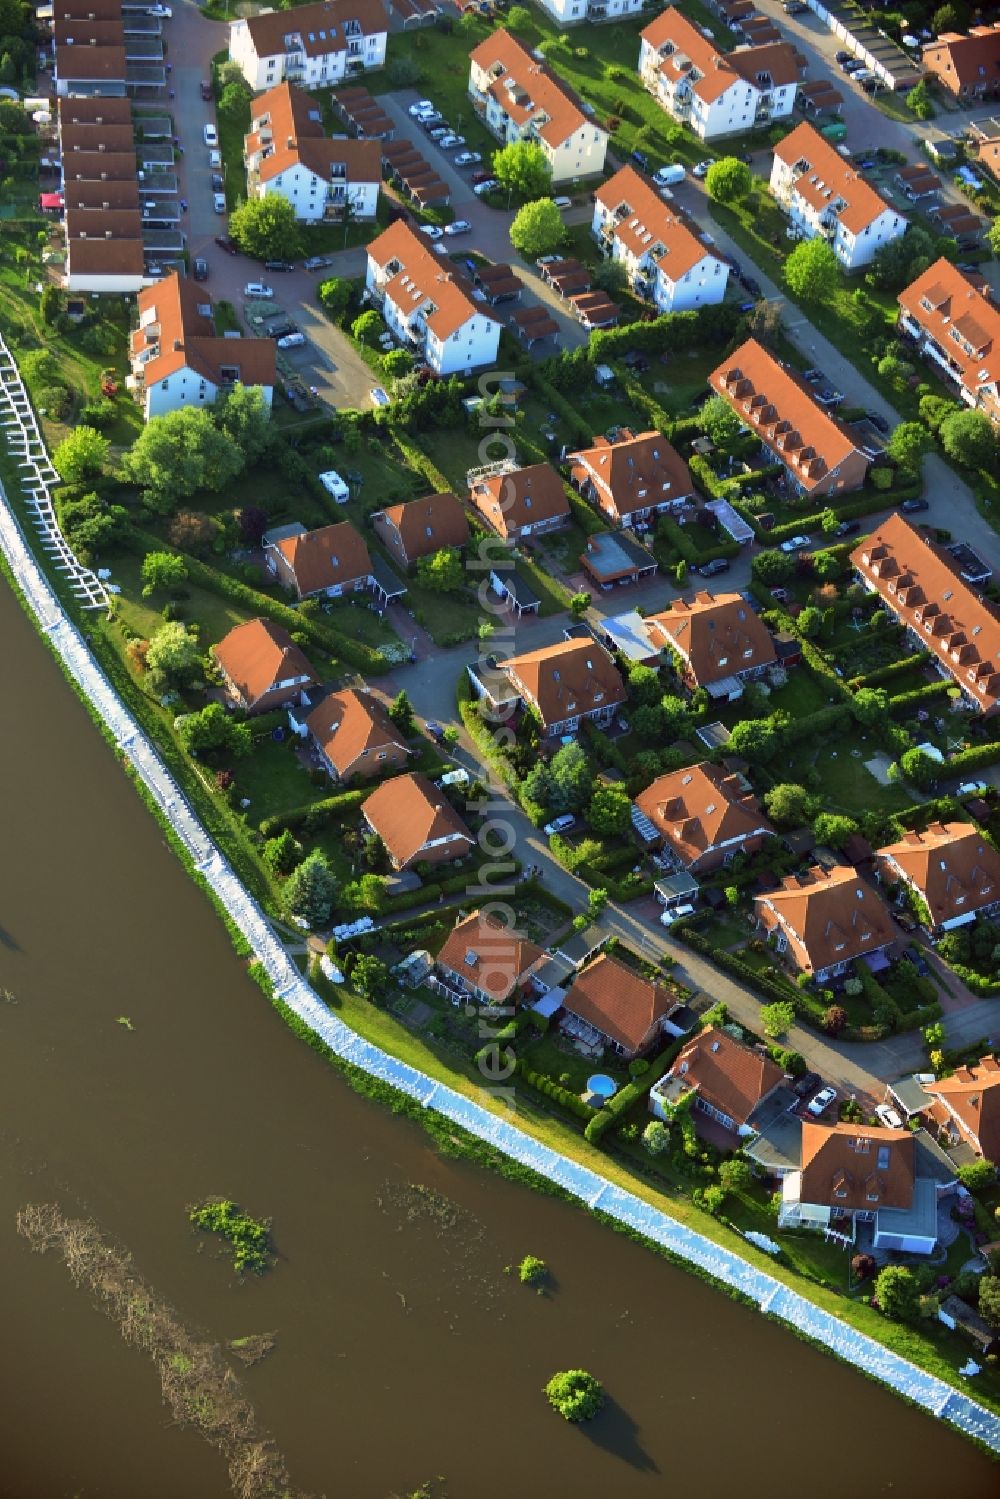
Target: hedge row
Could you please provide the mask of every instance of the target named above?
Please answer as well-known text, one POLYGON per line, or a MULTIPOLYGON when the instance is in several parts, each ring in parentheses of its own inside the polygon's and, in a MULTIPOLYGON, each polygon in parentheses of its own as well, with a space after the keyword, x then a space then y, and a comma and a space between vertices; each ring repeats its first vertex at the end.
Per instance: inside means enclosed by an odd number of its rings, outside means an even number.
POLYGON ((1000 760, 1000 740, 989 743, 971 747, 954 755, 947 763, 945 769, 948 774, 956 774, 963 771, 975 769, 993 764, 1000 760))
POLYGON ((434 493, 446 493, 451 491, 452 486, 444 475, 426 454, 405 436, 398 428, 394 428, 393 436, 397 446, 411 468, 423 475, 434 493))
POLYGON ((313 819, 317 825, 358 808, 370 793, 370 787, 342 792, 306 805, 302 805, 263 819, 260 825, 260 831, 266 837, 272 837, 286 829, 295 830, 301 828, 308 819, 313 819))
POLYGON ((874 669, 868 673, 849 679, 849 686, 854 690, 864 687, 873 687, 904 673, 920 668, 932 659, 929 650, 922 650, 911 655, 874 669))
POLYGON ((950 678, 940 680, 909 691, 898 694, 889 698, 888 707, 891 712, 901 712, 925 700, 946 695, 954 691, 956 686, 950 678))
MULTIPOLYGON (((834 507, 839 520, 860 519, 907 498, 916 497, 921 491, 921 481, 915 481, 911 484, 895 486, 891 497, 884 492, 873 491, 852 502, 834 507)), ((777 525, 766 531, 756 523, 756 519, 747 509, 745 505, 736 505, 739 512, 754 528, 759 539, 772 543, 776 543, 802 532, 822 527, 823 511, 800 516, 794 520, 777 525)), ((858 541, 854 540, 847 544, 850 550, 856 545, 858 541)))
POLYGON ((590 358, 595 364, 620 358, 632 350, 650 353, 661 353, 697 348, 710 348, 732 339, 745 320, 734 302, 710 306, 694 311, 663 315, 645 322, 638 322, 592 333, 589 343, 590 358))
POLYGON ((605 1132, 637 1102, 646 1096, 653 1085, 663 1076, 679 1053, 688 1038, 681 1037, 672 1042, 660 1055, 653 1060, 645 1073, 631 1081, 624 1087, 598 1111, 585 1130, 585 1138, 592 1144, 597 1144, 605 1132))
POLYGON ((521 1061, 515 1061, 515 1073, 537 1091, 587 1122, 593 1121, 599 1112, 591 1107, 578 1095, 565 1088, 546 1075, 537 1073, 528 1068, 521 1061))
POLYGON ((689 566, 696 565, 718 558, 732 559, 740 555, 741 547, 736 541, 721 542, 701 549, 693 542, 691 527, 681 527, 671 516, 662 516, 658 523, 658 535, 667 540, 689 566))
POLYGON ((593 440, 594 434, 589 423, 585 422, 578 412, 566 398, 540 371, 535 371, 533 383, 535 388, 554 412, 564 421, 572 436, 584 446, 589 447, 593 440))
POLYGON ((818 1001, 776 973, 762 972, 752 968, 740 959, 738 955, 716 948, 699 932, 684 921, 671 928, 671 934, 707 958, 720 968, 769 1001, 791 1002, 800 1017, 817 1027, 821 1026, 823 1010, 818 1001))

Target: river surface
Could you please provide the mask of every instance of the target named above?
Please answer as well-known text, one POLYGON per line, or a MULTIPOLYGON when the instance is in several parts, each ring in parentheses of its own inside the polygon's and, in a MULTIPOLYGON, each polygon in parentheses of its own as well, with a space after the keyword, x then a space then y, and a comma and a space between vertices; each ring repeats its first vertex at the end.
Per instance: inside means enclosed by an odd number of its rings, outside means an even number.
POLYGON ((573 1208, 469 1166, 440 1159, 419 1127, 354 1094, 327 1065, 291 1036, 244 973, 212 908, 188 878, 0 579, 2 854, 0 858, 0 981, 18 1001, 0 1006, 0 1495, 13 1499, 226 1499, 224 1460, 196 1435, 172 1425, 153 1366, 73 1284, 57 1255, 34 1256, 15 1231, 15 1211, 27 1201, 58 1201, 70 1215, 86 1214, 133 1253, 138 1268, 191 1326, 214 1340, 276 1330, 276 1351, 239 1377, 302 1491, 358 1499, 389 1499, 441 1475, 447 1499, 589 1499, 674 1493, 770 1495, 792 1483, 813 1495, 995 1496, 998 1469, 956 1434, 573 1208), (185 1204, 213 1193, 233 1197, 255 1215, 272 1217, 279 1263, 267 1277, 239 1285, 222 1256, 186 1224, 185 1204), (540 1388, 557 1368, 588 1367, 604 1381, 612 1403, 587 1430, 572 1428, 549 1411, 540 1388), (553 1267, 554 1290, 539 1297, 502 1272, 530 1251, 553 1267))

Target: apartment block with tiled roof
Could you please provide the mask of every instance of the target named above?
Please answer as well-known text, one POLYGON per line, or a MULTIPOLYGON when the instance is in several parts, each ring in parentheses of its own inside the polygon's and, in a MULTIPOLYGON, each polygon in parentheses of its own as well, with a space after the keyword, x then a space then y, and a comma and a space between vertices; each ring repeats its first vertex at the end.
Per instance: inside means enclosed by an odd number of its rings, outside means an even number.
POLYGON ((671 6, 659 14, 641 33, 638 67, 643 84, 672 118, 688 126, 703 142, 762 128, 791 115, 804 61, 791 44, 781 41, 722 54, 695 24, 671 6))
POLYGON ((750 338, 708 377, 713 390, 724 397, 743 423, 755 433, 776 461, 784 465, 788 479, 796 491, 815 497, 847 493, 862 486, 871 462, 846 426, 817 402, 809 387, 756 341, 750 338))
POLYGON ((661 984, 646 977, 616 957, 603 953, 578 971, 563 1000, 564 1015, 560 1027, 573 1038, 596 1051, 603 1046, 628 1059, 650 1050, 662 1034, 664 1017, 677 1004, 674 995, 661 984))
POLYGON ((995 423, 1000 423, 1000 310, 957 267, 942 256, 899 294, 899 329, 934 366, 967 405, 984 411, 995 423))
POLYGON ((776 650, 770 631, 739 593, 714 594, 703 589, 692 596, 682 596, 671 601, 666 609, 646 617, 646 630, 654 646, 668 646, 681 657, 686 685, 690 688, 706 687, 711 697, 733 701, 741 697, 743 684, 758 677, 776 662, 776 650))
POLYGON ((932 651, 939 674, 950 676, 968 705, 988 717, 1000 708, 1000 613, 972 586, 963 580, 954 559, 898 514, 892 514, 850 553, 859 580, 869 591, 878 593, 889 615, 906 627, 911 645, 932 651))
POLYGON ((124 10, 121 0, 52 0, 51 15, 54 90, 58 98, 77 97, 150 101, 159 97, 166 81, 161 21, 148 7, 124 10))
POLYGON ((459 921, 448 935, 435 960, 435 967, 448 987, 485 1005, 514 1007, 520 998, 529 975, 545 962, 547 955, 542 949, 485 911, 474 911, 459 921))
POLYGON ((587 21, 599 24, 612 19, 637 14, 643 9, 642 0, 540 0, 541 7, 555 20, 564 25, 573 26, 587 21))
POLYGON ((758 802, 745 778, 706 761, 660 776, 634 798, 632 822, 646 847, 659 845, 674 867, 696 876, 706 875, 728 865, 737 855, 756 853, 775 832, 760 810, 758 802))
POLYGON ((385 781, 366 799, 361 808, 362 815, 370 830, 382 839, 394 869, 399 870, 421 863, 435 864, 462 859, 474 848, 475 840, 463 820, 448 801, 446 795, 421 773, 410 772, 385 781))
POLYGON ((371 518, 375 533, 402 567, 412 567, 421 557, 430 556, 445 548, 461 548, 468 543, 470 534, 469 525, 463 506, 451 492, 444 492, 393 505, 373 514, 371 518))
POLYGON ((140 293, 138 300, 138 326, 131 335, 131 374, 128 384, 142 402, 146 420, 189 405, 204 406, 213 404, 220 394, 239 385, 260 388, 266 407, 271 407, 276 370, 276 353, 273 339, 247 337, 227 338, 217 334, 210 297, 202 286, 174 272, 140 293))
POLYGON ((942 87, 958 99, 966 102, 1000 96, 1000 23, 972 26, 968 33, 943 32, 922 48, 922 64, 942 87))
POLYGON ((904 234, 909 222, 869 184, 853 164, 842 156, 811 124, 803 122, 774 148, 770 187, 778 203, 788 215, 794 228, 803 238, 826 238, 843 267, 849 271, 869 264, 878 250, 904 234))
POLYGON ((621 428, 613 441, 604 436, 595 437, 593 447, 568 455, 571 481, 584 497, 598 508, 612 525, 641 528, 653 518, 694 500, 696 490, 687 464, 658 430, 634 435, 628 428, 621 428))
POLYGON ((984 1055, 979 1062, 958 1067, 950 1076, 922 1083, 923 1088, 938 1102, 935 1117, 947 1139, 954 1144, 965 1142, 980 1156, 1000 1167, 1000 1063, 994 1055, 984 1055))
POLYGON ((451 262, 434 254, 426 241, 401 220, 388 228, 367 247, 366 293, 384 315, 387 325, 402 343, 438 375, 469 374, 473 369, 495 363, 502 324, 488 315, 474 299, 471 285, 451 262))
POLYGON ((773 1096, 784 1080, 783 1070, 766 1055, 738 1041, 716 1026, 708 1026, 684 1046, 665 1075, 652 1086, 649 1097, 650 1112, 662 1119, 670 1117, 672 1109, 692 1095, 695 1121, 701 1112, 731 1134, 734 1148, 755 1133, 751 1120, 761 1105, 773 1096))
POLYGON ((134 294, 153 280, 147 274, 130 99, 100 96, 91 98, 59 97, 57 111, 62 176, 66 246, 65 285, 70 292, 134 294))
POLYGON ((717 304, 724 300, 729 270, 728 263, 709 251, 685 220, 659 197, 650 183, 630 166, 624 166, 596 190, 591 230, 603 254, 622 265, 635 294, 650 302, 663 314, 717 304))
POLYGON ((970 924, 979 916, 993 915, 1000 906, 1000 855, 974 823, 932 823, 923 832, 910 830, 896 843, 884 846, 877 851, 877 868, 888 883, 905 885, 916 894, 927 908, 929 931, 940 932, 970 924))
POLYGON ((357 778, 367 779, 405 768, 410 752, 404 737, 389 717, 382 703, 369 692, 355 689, 330 692, 312 709, 305 721, 306 732, 331 778, 339 782, 357 778))
POLYGON ((489 526, 504 539, 514 541, 526 536, 543 534, 558 529, 568 523, 570 516, 569 502, 561 477, 550 464, 540 463, 519 468, 511 462, 502 464, 497 472, 476 475, 470 482, 469 499, 489 526))
POLYGON ((477 114, 503 146, 524 140, 539 146, 549 162, 554 186, 577 178, 597 175, 603 172, 609 135, 543 61, 503 28, 496 30, 471 52, 468 91, 477 114))
POLYGON ((256 92, 272 88, 285 80, 308 87, 331 88, 348 78, 385 65, 388 21, 380 0, 321 0, 289 10, 266 10, 249 18, 233 21, 230 26, 229 59, 237 63, 251 88, 256 92))
POLYGON ((624 682, 608 651, 594 641, 574 640, 560 642, 498 663, 499 667, 523 702, 537 714, 544 736, 560 735, 576 731, 582 722, 589 721, 599 725, 608 725, 627 696, 624 682))
POLYGON ((319 680, 307 657, 282 626, 265 619, 255 619, 233 627, 213 649, 212 653, 220 669, 229 694, 237 705, 249 714, 268 712, 301 700, 307 689, 318 685, 319 680))
POLYGON ((318 104, 306 93, 285 81, 252 102, 250 132, 243 138, 249 197, 280 196, 291 204, 299 221, 310 224, 343 218, 346 211, 357 221, 376 217, 382 168, 380 142, 326 137, 318 104))
POLYGON ((279 537, 265 544, 265 562, 268 569, 283 585, 293 590, 299 599, 322 593, 334 598, 374 586, 373 566, 364 539, 350 522, 341 522, 317 529, 279 537))
POLYGON ((894 942, 896 934, 884 899, 849 866, 839 865, 829 869, 816 866, 803 874, 787 876, 779 888, 754 898, 754 911, 761 929, 774 940, 774 946, 800 971, 821 982, 831 976, 842 975, 853 961, 881 953, 894 942))

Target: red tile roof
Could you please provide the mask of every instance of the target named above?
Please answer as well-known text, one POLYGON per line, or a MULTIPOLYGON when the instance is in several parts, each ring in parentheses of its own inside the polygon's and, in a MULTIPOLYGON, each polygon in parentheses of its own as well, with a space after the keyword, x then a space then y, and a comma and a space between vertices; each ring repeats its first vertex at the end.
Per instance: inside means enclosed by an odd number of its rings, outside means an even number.
POLYGON ((915 1173, 915 1149, 913 1136, 909 1132, 880 1127, 842 1123, 824 1125, 805 1119, 802 1124, 800 1202, 849 1211, 876 1211, 887 1208, 906 1209, 912 1205, 915 1173))
POLYGON ((753 907, 766 929, 783 933, 797 966, 804 972, 817 972, 877 951, 893 942, 896 933, 884 902, 850 867, 839 865, 829 870, 816 866, 805 874, 786 877, 780 888, 755 898, 753 907))
POLYGON ((347 184, 381 182, 381 150, 378 140, 332 139, 325 135, 319 105, 310 95, 288 83, 282 83, 254 99, 251 109, 251 130, 244 138, 244 152, 249 164, 263 183, 267 182, 299 163, 325 180, 330 181, 332 165, 344 166, 347 184))
POLYGON ((924 46, 922 53, 923 65, 956 95, 964 90, 973 91, 977 89, 994 93, 1000 80, 1000 25, 973 26, 967 35, 953 32, 943 32, 933 41, 924 46))
POLYGON ((843 205, 836 214, 839 221, 852 235, 859 235, 883 213, 892 210, 891 206, 811 124, 803 122, 774 147, 774 157, 796 172, 793 191, 813 209, 820 212, 829 209, 839 200, 843 205))
POLYGON ((742 841, 771 834, 773 830, 740 776, 732 775, 710 762, 701 763, 660 776, 635 798, 635 805, 652 823, 685 867, 692 865, 714 850, 738 840, 742 841))
POLYGON ((578 973, 566 996, 565 1008, 629 1052, 638 1051, 647 1041, 651 1029, 677 1002, 664 986, 644 977, 629 966, 607 954, 603 953, 578 973))
POLYGON ((345 585, 368 577, 372 570, 368 549, 361 535, 350 522, 341 522, 279 540, 275 546, 285 559, 294 574, 299 593, 303 596, 340 584, 345 585))
POLYGON ((255 619, 234 627, 214 648, 214 654, 221 668, 247 704, 252 706, 282 681, 292 678, 304 678, 303 686, 318 685, 318 679, 309 661, 284 628, 267 619, 255 619))
POLYGON ((758 1104, 782 1082, 784 1073, 774 1062, 733 1038, 719 1028, 711 1026, 701 1031, 678 1054, 667 1075, 681 1081, 694 1090, 703 1101, 741 1126, 745 1125, 758 1104))
POLYGON ((656 51, 672 44, 672 49, 660 61, 658 70, 672 85, 686 80, 691 84, 692 92, 709 104, 715 101, 730 87, 748 83, 759 89, 758 73, 770 74, 772 87, 779 87, 796 82, 800 76, 794 48, 790 43, 777 42, 725 54, 679 11, 670 6, 658 15, 641 33, 641 39, 656 51))
POLYGON ((237 369, 239 382, 247 386, 273 387, 276 369, 275 341, 269 338, 228 339, 216 335, 209 295, 199 284, 173 273, 138 293, 139 327, 132 333, 132 358, 152 348, 156 352, 141 365, 143 381, 147 387, 186 367, 215 385, 223 384, 222 367, 237 369))
POLYGON ((851 553, 851 561, 863 579, 879 593, 894 614, 914 631, 972 702, 987 715, 1000 708, 1000 616, 960 575, 954 560, 897 514, 892 514, 851 553))
POLYGON ((388 507, 373 518, 377 530, 382 531, 390 538, 397 538, 408 563, 448 547, 461 547, 467 544, 470 535, 468 521, 463 507, 451 492, 430 495, 388 507))
POLYGON ((578 130, 590 122, 566 86, 510 32, 500 27, 470 53, 470 64, 494 76, 488 91, 519 128, 534 120, 539 135, 549 145, 558 148, 578 130))
POLYGON ((502 1004, 532 969, 546 957, 544 951, 534 943, 517 934, 486 912, 475 911, 456 925, 446 939, 437 956, 437 963, 463 979, 472 987, 487 994, 493 1003, 502 1004))
POLYGON ((1000 1065, 995 1056, 986 1055, 979 1062, 957 1068, 951 1076, 924 1084, 925 1091, 946 1102, 973 1135, 977 1137, 983 1157, 1000 1166, 1000 1065))
POLYGON ((629 433, 615 443, 602 436, 595 438, 593 447, 569 455, 572 481, 579 486, 588 483, 593 486, 597 503, 621 519, 663 503, 694 495, 695 487, 687 464, 661 433, 655 430, 636 435, 629 433))
POLYGON ((408 753, 405 740, 391 720, 382 704, 370 692, 353 689, 330 693, 310 714, 306 722, 309 731, 341 778, 345 779, 360 769, 367 774, 378 774, 377 756, 383 752, 391 755, 394 763, 400 763, 399 755, 408 753))
POLYGON ((473 301, 469 284, 456 272, 452 262, 443 262, 405 222, 400 220, 381 233, 368 247, 368 255, 382 271, 393 262, 401 268, 384 281, 384 292, 406 318, 427 304, 426 323, 429 330, 444 342, 472 317, 489 315, 473 301))
POLYGON ((997 387, 1000 376, 1000 311, 967 278, 957 267, 942 257, 900 293, 898 299, 901 309, 929 335, 947 358, 965 390, 987 407, 991 415, 1000 415, 997 387))
POLYGON ((776 657, 774 644, 767 626, 738 593, 715 595, 704 589, 693 596, 674 599, 664 611, 646 617, 646 628, 654 645, 668 644, 685 658, 695 684, 704 686, 741 672, 774 663, 776 657))
POLYGON ((285 37, 294 33, 300 37, 302 50, 308 57, 316 57, 345 51, 348 44, 344 26, 349 22, 358 21, 364 37, 387 32, 386 14, 379 0, 319 0, 319 3, 305 4, 288 11, 282 10, 263 12, 248 19, 246 23, 258 57, 279 55, 285 51, 285 37))
POLYGON ((523 691, 538 710, 544 727, 626 701, 626 692, 623 680, 608 651, 594 641, 569 640, 526 653, 499 663, 516 688, 523 691))
POLYGON ((472 502, 492 527, 503 537, 517 532, 526 525, 535 526, 558 517, 569 517, 569 502, 560 476, 552 466, 545 462, 521 468, 507 470, 471 485, 470 496, 472 502))
POLYGON ((463 821, 441 792, 421 773, 408 773, 383 782, 363 803, 362 811, 371 828, 382 840, 398 868, 419 860, 427 842, 453 837, 455 841, 453 858, 463 857, 474 845, 474 839, 463 821))
POLYGON ((887 875, 893 879, 903 875, 928 906, 934 927, 1000 900, 1000 855, 975 824, 954 822, 947 824, 933 823, 924 832, 908 831, 899 842, 878 849, 878 859, 885 862, 887 875))
POLYGON ((669 281, 677 282, 711 253, 697 237, 688 224, 660 198, 651 185, 630 166, 624 166, 596 190, 596 201, 614 217, 613 237, 638 260, 648 253, 669 281))

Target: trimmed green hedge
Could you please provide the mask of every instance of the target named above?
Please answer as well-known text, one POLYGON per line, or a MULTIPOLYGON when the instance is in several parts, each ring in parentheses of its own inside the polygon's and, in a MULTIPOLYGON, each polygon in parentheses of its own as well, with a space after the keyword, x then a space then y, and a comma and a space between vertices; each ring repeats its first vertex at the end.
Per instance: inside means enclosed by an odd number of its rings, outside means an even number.
POLYGON ((873 687, 900 675, 920 668, 932 659, 929 650, 922 650, 904 658, 890 662, 863 675, 849 679, 849 686, 854 690, 864 687, 873 687))
POLYGON ((954 682, 949 678, 940 680, 912 690, 898 694, 889 698, 888 707, 891 712, 901 712, 928 699, 946 695, 956 690, 954 682))
MULTIPOLYGON (((840 520, 860 519, 884 509, 891 504, 920 495, 923 482, 918 480, 910 484, 894 486, 892 494, 876 491, 865 493, 856 501, 832 506, 840 520)), ((747 522, 752 525, 759 539, 773 545, 796 534, 822 527, 823 511, 802 515, 791 521, 779 524, 768 530, 761 528, 752 513, 742 504, 736 507, 747 522)), ((850 550, 858 544, 856 539, 847 544, 850 550)), ((833 550, 832 546, 828 548, 819 545, 816 550, 833 550)))
POLYGON ((597 1144, 605 1132, 636 1103, 648 1094, 652 1086, 664 1075, 687 1041, 688 1037, 679 1037, 652 1061, 646 1072, 626 1085, 598 1111, 585 1130, 585 1136, 590 1143, 597 1144))
POLYGON ((671 516, 662 516, 657 525, 658 537, 665 540, 690 566, 721 558, 731 559, 740 555, 741 549, 740 545, 734 541, 722 542, 700 548, 695 544, 692 533, 695 528, 681 527, 671 516))
POLYGON ((953 774, 994 764, 1000 760, 1000 741, 974 746, 956 754, 949 760, 944 768, 946 773, 953 774))
POLYGON ((309 818, 318 823, 330 820, 337 816, 357 809, 370 794, 372 787, 345 791, 309 804, 299 806, 263 819, 260 825, 260 831, 266 837, 272 837, 286 829, 295 830, 301 828, 309 818))
MULTIPOLYGON (((593 1121, 598 1114, 597 1110, 588 1105, 581 1097, 555 1082, 547 1075, 534 1072, 519 1060, 515 1059, 515 1071, 517 1076, 525 1081, 534 1089, 585 1121, 593 1121)), ((501 1040, 499 1033, 495 1040, 501 1040)))
POLYGON ((761 972, 749 966, 737 955, 715 947, 698 931, 685 921, 671 928, 671 935, 700 953, 747 987, 769 1001, 790 1002, 799 1016, 818 1029, 822 1029, 822 1018, 825 1008, 815 997, 777 973, 761 972))

